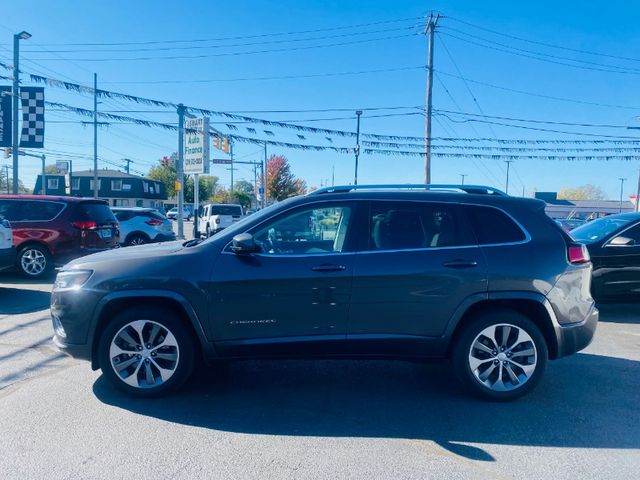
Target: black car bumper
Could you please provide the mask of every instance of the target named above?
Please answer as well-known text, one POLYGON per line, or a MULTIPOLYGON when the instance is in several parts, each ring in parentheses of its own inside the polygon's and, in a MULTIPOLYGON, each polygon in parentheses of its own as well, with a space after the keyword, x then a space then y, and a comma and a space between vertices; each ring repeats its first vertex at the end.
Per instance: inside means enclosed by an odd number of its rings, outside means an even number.
POLYGON ((599 310, 594 306, 584 320, 576 323, 560 325, 557 329, 558 337, 558 358, 573 354, 587 347, 591 342, 595 333, 599 319, 599 310))
POLYGON ((11 247, 6 249, 0 249, 0 271, 14 267, 16 263, 16 252, 15 248, 11 247))

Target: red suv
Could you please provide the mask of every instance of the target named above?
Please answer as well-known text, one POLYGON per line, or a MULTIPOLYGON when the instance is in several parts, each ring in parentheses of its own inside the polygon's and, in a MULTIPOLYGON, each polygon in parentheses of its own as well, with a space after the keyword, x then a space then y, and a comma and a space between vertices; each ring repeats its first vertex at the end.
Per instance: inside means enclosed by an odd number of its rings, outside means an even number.
POLYGON ((71 260, 81 256, 117 247, 119 239, 119 228, 118 223, 106 201, 94 199, 71 197, 12 195, 0 195, 0 216, 4 216, 12 224, 14 245, 17 252, 17 266, 22 273, 31 278, 41 277, 55 265, 63 265, 71 260))

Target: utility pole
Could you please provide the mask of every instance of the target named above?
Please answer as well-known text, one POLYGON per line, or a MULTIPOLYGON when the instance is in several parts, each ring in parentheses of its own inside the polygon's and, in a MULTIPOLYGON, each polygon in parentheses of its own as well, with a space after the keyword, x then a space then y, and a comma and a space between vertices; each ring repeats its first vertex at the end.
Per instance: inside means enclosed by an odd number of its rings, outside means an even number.
POLYGON ((255 208, 257 211, 258 207, 258 203, 257 199, 258 189, 257 178, 258 180, 257 173, 257 169, 258 163, 254 162, 253 166, 254 174, 254 194, 256 201, 255 208))
MULTIPOLYGON (((18 195, 19 175, 18 155, 19 143, 19 103, 20 99, 19 90, 19 41, 28 39, 32 36, 28 32, 23 31, 17 34, 14 34, 13 38, 14 42, 13 59, 13 75, 12 98, 12 151, 13 177, 12 181, 13 185, 13 194, 18 195)), ((9 178, 7 175, 7 183, 9 178)))
POLYGON ((461 178, 461 184, 464 185, 465 183, 465 177, 469 175, 467 174, 459 174, 461 178))
POLYGON ((428 20, 424 33, 428 36, 428 56, 427 71, 426 94, 425 138, 424 167, 424 178, 425 184, 431 183, 431 127, 432 105, 433 66, 434 44, 434 34, 440 15, 431 13, 428 20))
POLYGON ((335 184, 335 165, 332 165, 332 186, 336 185, 335 184))
POLYGON ((42 154, 41 157, 42 178, 42 195, 46 195, 47 194, 46 190, 47 186, 46 182, 45 165, 46 158, 45 154, 42 154))
POLYGON ((97 146, 97 73, 94 73, 94 104, 93 117, 94 139, 94 161, 93 190, 93 194, 94 198, 98 198, 99 187, 98 174, 97 146))
POLYGON ((130 172, 130 163, 134 163, 133 162, 131 159, 125 158, 124 157, 123 161, 126 162, 125 171, 128 175, 130 172))
POLYGON ((178 159, 176 167, 178 191, 176 192, 177 196, 177 203, 178 213, 177 217, 178 227, 178 239, 184 239, 183 209, 184 191, 184 124, 185 110, 184 105, 180 103, 177 108, 179 133, 178 144, 178 159))
POLYGON ((354 113, 356 113, 357 121, 356 140, 355 155, 355 166, 354 185, 358 185, 358 164, 360 149, 359 139, 360 133, 360 119, 362 114, 362 110, 358 110, 354 113))
POLYGON ((621 182, 620 191, 619 210, 620 214, 622 211, 623 197, 623 193, 624 183, 626 180, 626 178, 619 178, 620 182, 621 182))
POLYGON ((262 208, 266 207, 267 203, 267 171, 268 173, 267 166, 267 144, 265 141, 264 148, 264 158, 262 168, 262 186, 263 190, 262 199, 262 208))
POLYGON ((505 160, 505 162, 507 165, 506 176, 505 193, 509 194, 508 193, 509 189, 509 180, 510 164, 513 163, 513 160, 505 160))
POLYGON ((640 212, 640 170, 639 168, 638 179, 636 194, 636 203, 635 207, 636 212, 640 212))
POLYGON ((234 157, 233 148, 233 142, 230 138, 229 145, 229 151, 231 162, 230 173, 231 171, 230 178, 231 183, 230 188, 230 192, 233 199, 234 183, 234 166, 233 161, 234 157))
POLYGON ((4 165, 6 181, 7 194, 10 194, 9 168, 11 168, 7 165, 4 165))

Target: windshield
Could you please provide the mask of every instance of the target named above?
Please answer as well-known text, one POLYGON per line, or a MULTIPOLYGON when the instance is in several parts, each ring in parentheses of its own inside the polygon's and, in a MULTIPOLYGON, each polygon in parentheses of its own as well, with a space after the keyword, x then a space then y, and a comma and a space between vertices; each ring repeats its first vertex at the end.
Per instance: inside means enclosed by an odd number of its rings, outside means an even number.
POLYGON ((242 216, 242 210, 239 205, 213 205, 211 215, 223 215, 242 216))
POLYGON ((606 238, 611 234, 616 231, 631 223, 633 219, 617 216, 608 216, 587 223, 571 231, 571 236, 576 240, 585 243, 595 243, 606 238))

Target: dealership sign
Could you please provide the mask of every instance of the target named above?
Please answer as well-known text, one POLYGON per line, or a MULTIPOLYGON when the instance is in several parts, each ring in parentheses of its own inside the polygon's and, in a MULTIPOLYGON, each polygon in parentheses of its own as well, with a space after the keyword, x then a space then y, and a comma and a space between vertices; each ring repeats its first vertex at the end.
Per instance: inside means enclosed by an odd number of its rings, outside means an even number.
POLYGON ((209 174, 209 119, 205 117, 202 118, 190 119, 185 120, 185 141, 184 174, 209 174))

